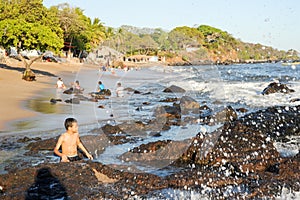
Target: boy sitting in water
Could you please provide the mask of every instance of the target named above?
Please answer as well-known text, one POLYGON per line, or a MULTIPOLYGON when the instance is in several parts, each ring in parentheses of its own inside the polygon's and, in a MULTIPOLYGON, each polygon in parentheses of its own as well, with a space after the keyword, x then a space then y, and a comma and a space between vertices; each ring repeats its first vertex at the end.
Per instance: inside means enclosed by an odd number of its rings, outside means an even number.
POLYGON ((66 130, 66 132, 62 134, 59 138, 57 143, 54 149, 54 153, 59 156, 61 157, 61 162, 68 162, 73 161, 80 160, 80 158, 77 153, 77 147, 79 147, 89 159, 93 159, 92 155, 90 155, 86 149, 82 144, 79 138, 78 127, 77 120, 73 118, 67 118, 64 123, 66 130), (62 153, 58 151, 61 146, 62 148, 62 153))

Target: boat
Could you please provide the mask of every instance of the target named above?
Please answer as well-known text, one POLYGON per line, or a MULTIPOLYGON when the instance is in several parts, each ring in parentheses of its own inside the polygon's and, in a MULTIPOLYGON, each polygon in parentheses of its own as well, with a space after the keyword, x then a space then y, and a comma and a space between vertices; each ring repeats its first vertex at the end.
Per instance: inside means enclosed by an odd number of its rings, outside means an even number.
POLYGON ((294 65, 300 65, 300 60, 297 60, 293 61, 284 61, 280 63, 284 66, 294 66, 292 65, 296 66, 294 65))

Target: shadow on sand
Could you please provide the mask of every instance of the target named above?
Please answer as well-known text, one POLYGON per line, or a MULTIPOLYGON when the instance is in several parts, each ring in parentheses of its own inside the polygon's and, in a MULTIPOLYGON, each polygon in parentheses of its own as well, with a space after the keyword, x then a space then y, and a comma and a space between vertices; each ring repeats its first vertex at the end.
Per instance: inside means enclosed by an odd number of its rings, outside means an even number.
MULTIPOLYGON (((25 68, 23 67, 15 67, 9 66, 5 64, 0 64, 0 68, 6 69, 8 70, 12 70, 22 72, 26 71, 25 70, 25 68)), ((45 71, 38 70, 32 69, 33 72, 37 74, 41 74, 46 76, 55 77, 56 77, 56 75, 45 71)))

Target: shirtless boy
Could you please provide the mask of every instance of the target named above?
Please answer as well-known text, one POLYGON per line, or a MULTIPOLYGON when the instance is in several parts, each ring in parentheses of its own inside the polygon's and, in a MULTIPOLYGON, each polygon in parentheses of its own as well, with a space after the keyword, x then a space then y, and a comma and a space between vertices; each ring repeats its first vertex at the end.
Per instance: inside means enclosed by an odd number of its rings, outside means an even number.
POLYGON ((79 147, 89 159, 93 159, 92 155, 90 155, 79 139, 78 126, 77 120, 73 118, 67 118, 64 123, 66 130, 66 132, 62 134, 59 138, 57 143, 54 149, 54 153, 57 155, 61 157, 61 162, 68 162, 72 161, 81 160, 80 159, 77 153, 77 147, 79 147), (61 146, 62 148, 62 153, 58 151, 61 146))

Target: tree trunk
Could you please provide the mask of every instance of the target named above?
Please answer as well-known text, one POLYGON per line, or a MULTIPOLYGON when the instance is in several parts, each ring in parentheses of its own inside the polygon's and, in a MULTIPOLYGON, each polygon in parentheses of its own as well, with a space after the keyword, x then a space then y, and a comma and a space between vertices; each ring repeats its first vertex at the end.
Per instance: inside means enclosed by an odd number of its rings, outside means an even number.
POLYGON ((43 56, 45 55, 43 54, 37 57, 32 59, 27 63, 27 62, 23 57, 23 56, 19 54, 19 56, 23 62, 24 64, 25 70, 23 74, 22 79, 26 80, 27 81, 33 81, 37 80, 34 78, 36 78, 35 74, 31 69, 30 67, 33 63, 34 62, 39 59, 43 56))

